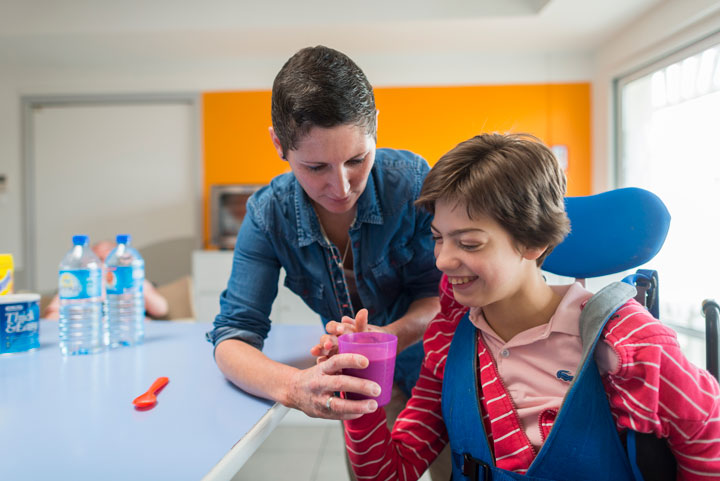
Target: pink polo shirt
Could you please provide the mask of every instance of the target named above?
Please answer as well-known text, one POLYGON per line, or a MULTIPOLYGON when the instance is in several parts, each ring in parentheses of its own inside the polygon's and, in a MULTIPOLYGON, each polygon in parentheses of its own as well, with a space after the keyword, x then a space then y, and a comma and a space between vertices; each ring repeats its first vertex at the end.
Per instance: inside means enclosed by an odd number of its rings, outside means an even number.
MULTIPOLYGON (((539 424, 540 414, 546 410, 558 410, 581 361, 582 345, 579 330, 579 319, 582 306, 593 295, 579 283, 549 287, 563 299, 548 323, 521 332, 506 343, 497 335, 484 318, 480 308, 471 308, 469 318, 479 330, 496 363, 498 372, 515 406, 522 425, 532 445, 539 449, 543 442, 539 424)), ((617 368, 618 362, 617 354, 606 343, 599 343, 596 352, 596 359, 601 373, 612 372, 617 368)))

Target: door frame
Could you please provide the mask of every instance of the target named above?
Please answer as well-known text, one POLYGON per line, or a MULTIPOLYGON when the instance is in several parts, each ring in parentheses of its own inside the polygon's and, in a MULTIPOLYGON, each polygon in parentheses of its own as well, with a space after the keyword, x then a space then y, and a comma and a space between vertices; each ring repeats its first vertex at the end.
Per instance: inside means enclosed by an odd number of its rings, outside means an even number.
POLYGON ((203 218, 203 187, 201 126, 201 93, 185 92, 165 93, 62 95, 30 95, 21 97, 21 129, 22 169, 24 192, 22 198, 22 215, 23 272, 16 272, 20 284, 28 286, 31 291, 37 291, 35 238, 36 234, 36 214, 35 195, 36 191, 35 166, 35 134, 33 126, 33 110, 44 107, 147 104, 186 104, 190 106, 194 133, 192 141, 192 174, 195 178, 193 193, 194 241, 196 248, 202 248, 203 218))

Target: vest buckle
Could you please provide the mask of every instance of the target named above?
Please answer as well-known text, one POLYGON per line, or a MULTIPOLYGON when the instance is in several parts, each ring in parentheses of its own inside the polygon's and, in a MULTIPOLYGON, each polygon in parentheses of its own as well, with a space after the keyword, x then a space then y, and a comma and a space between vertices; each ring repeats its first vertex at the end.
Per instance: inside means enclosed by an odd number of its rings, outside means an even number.
POLYGON ((492 472, 489 465, 483 461, 473 457, 468 453, 463 453, 463 459, 462 474, 467 477, 472 481, 492 481, 492 472))

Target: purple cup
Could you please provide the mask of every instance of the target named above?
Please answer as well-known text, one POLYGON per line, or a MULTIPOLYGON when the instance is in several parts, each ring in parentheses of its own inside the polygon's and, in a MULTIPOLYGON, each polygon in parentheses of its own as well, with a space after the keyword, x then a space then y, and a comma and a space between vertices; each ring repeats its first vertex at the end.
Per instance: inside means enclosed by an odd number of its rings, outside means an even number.
POLYGON ((344 334, 338 337, 338 353, 349 353, 360 354, 366 357, 369 361, 368 367, 364 369, 343 369, 343 374, 374 381, 380 385, 381 389, 380 395, 376 397, 362 395, 355 393, 346 393, 346 398, 354 400, 375 399, 379 406, 384 406, 390 401, 391 397, 397 345, 397 336, 392 334, 377 332, 360 332, 344 334))

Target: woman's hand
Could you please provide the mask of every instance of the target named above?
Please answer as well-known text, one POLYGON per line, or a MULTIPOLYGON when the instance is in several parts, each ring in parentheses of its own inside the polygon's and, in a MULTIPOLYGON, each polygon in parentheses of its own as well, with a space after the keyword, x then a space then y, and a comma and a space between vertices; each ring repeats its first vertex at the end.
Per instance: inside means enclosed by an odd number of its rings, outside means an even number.
POLYGON ((334 396, 336 392, 351 392, 373 397, 379 395, 380 387, 376 382, 342 374, 342 369, 364 369, 370 364, 366 357, 356 354, 338 354, 310 368, 297 371, 290 384, 288 395, 290 405, 302 411, 309 416, 330 419, 355 419, 365 414, 373 412, 378 408, 377 403, 374 399, 364 400, 351 400, 334 396))
POLYGON ((387 332, 384 328, 374 325, 368 324, 368 313, 367 309, 360 309, 357 314, 355 319, 344 315, 342 322, 330 321, 326 326, 326 330, 327 334, 321 336, 320 342, 310 350, 311 354, 317 358, 317 363, 320 363, 337 354, 338 341, 337 340, 338 336, 348 333, 369 331, 380 332, 387 332))

